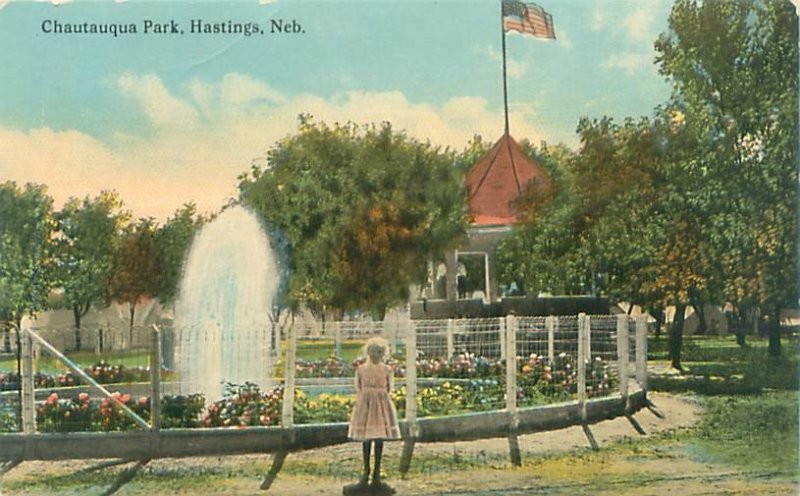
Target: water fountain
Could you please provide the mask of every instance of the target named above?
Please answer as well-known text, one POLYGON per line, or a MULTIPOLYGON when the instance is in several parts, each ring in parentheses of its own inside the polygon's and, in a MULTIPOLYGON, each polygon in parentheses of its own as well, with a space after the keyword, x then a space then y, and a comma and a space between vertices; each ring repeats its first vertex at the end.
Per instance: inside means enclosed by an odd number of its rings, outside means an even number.
POLYGON ((270 387, 272 367, 275 354, 271 333, 270 312, 279 287, 280 276, 277 258, 259 218, 251 211, 240 205, 225 210, 215 219, 203 227, 194 240, 186 262, 178 299, 175 308, 175 339, 174 366, 179 376, 181 394, 203 393, 207 402, 222 398, 224 382, 239 384, 251 382, 259 385, 262 389, 270 387))

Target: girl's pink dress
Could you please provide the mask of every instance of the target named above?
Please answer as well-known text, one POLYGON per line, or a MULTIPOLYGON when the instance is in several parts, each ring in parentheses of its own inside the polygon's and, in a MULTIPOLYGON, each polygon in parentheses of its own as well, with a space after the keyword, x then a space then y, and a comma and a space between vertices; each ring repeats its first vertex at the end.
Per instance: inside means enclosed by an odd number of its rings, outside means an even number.
POLYGON ((390 440, 401 438, 397 418, 396 410, 390 396, 392 369, 383 363, 375 364, 367 362, 357 367, 355 377, 356 399, 355 406, 350 418, 348 435, 349 439, 361 441, 376 439, 390 440))

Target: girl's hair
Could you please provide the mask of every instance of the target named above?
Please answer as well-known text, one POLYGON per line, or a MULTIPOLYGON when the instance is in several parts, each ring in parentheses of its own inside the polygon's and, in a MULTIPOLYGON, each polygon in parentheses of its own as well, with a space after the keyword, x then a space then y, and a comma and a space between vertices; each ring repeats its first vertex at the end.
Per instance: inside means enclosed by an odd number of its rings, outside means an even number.
POLYGON ((385 358, 388 354, 389 350, 389 346, 388 342, 384 339, 380 337, 373 337, 366 342, 364 346, 364 350, 367 357, 371 357, 375 355, 379 356, 381 359, 385 358))

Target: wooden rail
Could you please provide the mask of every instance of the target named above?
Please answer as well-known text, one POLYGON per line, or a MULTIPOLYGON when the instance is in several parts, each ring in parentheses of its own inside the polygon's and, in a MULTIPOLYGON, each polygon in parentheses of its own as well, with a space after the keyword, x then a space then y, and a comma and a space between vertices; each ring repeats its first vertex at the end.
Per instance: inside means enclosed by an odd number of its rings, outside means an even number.
MULTIPOLYGON (((158 431, 146 431, 27 434, 13 433, 0 435, 0 460, 14 461, 117 458, 139 460, 165 458, 287 452, 305 450, 347 443, 347 422, 326 424, 296 425, 290 428, 268 427, 197 429, 174 429, 158 431)), ((518 435, 559 429, 582 424, 582 409, 577 401, 552 405, 517 409, 518 425, 514 428, 514 418, 505 410, 457 415, 435 418, 420 418, 416 420, 416 442, 447 442, 506 437, 512 432, 518 435)), ((628 406, 620 394, 585 401, 586 421, 592 423, 632 414, 647 406, 646 393, 640 389, 628 395, 628 406)), ((401 430, 405 439, 409 437, 409 424, 401 421, 401 430)))

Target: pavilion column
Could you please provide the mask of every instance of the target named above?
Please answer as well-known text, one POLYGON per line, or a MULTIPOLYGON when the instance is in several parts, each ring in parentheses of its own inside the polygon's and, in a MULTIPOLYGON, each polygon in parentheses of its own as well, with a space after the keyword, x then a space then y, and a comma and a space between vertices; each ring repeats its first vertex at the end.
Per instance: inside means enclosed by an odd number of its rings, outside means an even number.
POLYGON ((446 276, 446 294, 445 296, 447 301, 456 301, 458 298, 457 277, 458 273, 457 254, 456 250, 446 252, 445 256, 446 276))
POLYGON ((497 280, 495 254, 494 246, 490 251, 485 254, 485 272, 486 280, 485 284, 487 299, 489 303, 499 302, 500 298, 497 280))
POLYGON ((433 258, 429 258, 427 264, 428 281, 423 296, 429 299, 434 299, 437 297, 436 292, 436 282, 437 278, 436 267, 437 269, 435 262, 433 258))

